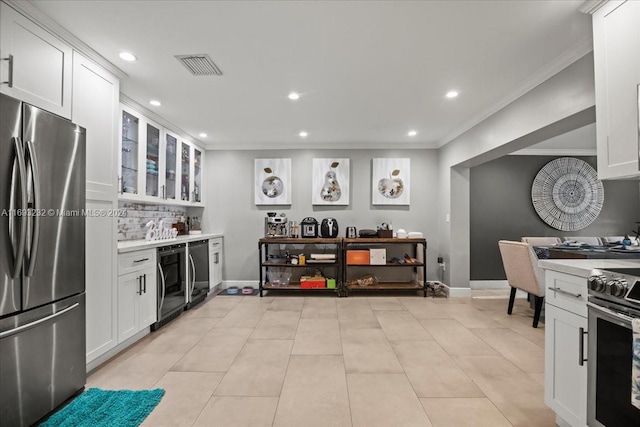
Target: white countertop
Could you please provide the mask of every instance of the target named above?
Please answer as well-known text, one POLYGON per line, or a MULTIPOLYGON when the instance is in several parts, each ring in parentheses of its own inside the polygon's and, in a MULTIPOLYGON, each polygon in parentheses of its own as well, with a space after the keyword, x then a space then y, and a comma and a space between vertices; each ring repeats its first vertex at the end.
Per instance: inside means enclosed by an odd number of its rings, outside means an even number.
POLYGON ((542 268, 587 278, 591 275, 591 270, 595 268, 599 269, 616 268, 627 268, 631 267, 640 268, 640 260, 634 259, 544 259, 538 261, 538 265, 542 268))
POLYGON ((183 243, 194 241, 203 240, 220 237, 224 237, 222 233, 203 233, 201 234, 192 234, 180 236, 172 239, 166 239, 150 241, 147 241, 143 239, 137 240, 118 241, 118 253, 123 253, 146 249, 183 243))

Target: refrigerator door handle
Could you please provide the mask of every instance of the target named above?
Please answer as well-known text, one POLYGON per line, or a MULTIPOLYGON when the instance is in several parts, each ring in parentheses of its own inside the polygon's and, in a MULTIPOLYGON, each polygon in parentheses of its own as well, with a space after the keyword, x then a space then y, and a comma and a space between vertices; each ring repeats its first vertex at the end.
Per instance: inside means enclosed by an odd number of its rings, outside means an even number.
POLYGON ((195 265, 191 254, 189 254, 189 258, 192 269, 192 275, 191 288, 189 294, 190 295, 192 294, 195 288, 195 274, 196 270, 195 269, 195 265))
POLYGON ((0 334, 0 339, 2 339, 16 334, 28 329, 30 329, 40 324, 63 315, 64 314, 71 311, 81 305, 77 302, 72 305, 62 310, 50 315, 45 317, 21 326, 10 330, 5 331, 0 334))
MULTIPOLYGON (((20 195, 21 205, 17 208, 24 210, 27 206, 26 181, 26 172, 25 160, 21 140, 17 137, 12 138, 16 152, 16 157, 14 161, 14 171, 16 162, 18 165, 18 172, 20 184, 20 195)), ((19 218, 19 234, 18 247, 15 253, 13 276, 15 278, 19 276, 21 270, 24 257, 24 251, 26 239, 26 234, 27 218, 26 211, 23 211, 19 218)), ((11 197, 13 200, 13 196, 15 188, 15 182, 12 181, 11 186, 11 197)), ((14 229, 13 228, 10 223, 10 229, 14 229)), ((13 218, 12 214, 9 218, 13 218)))
POLYGON ((34 202, 33 208, 35 213, 33 217, 32 242, 31 240, 29 266, 26 275, 28 277, 32 276, 35 268, 35 263, 37 255, 40 233, 40 211, 41 207, 40 202, 40 178, 37 158, 33 144, 31 140, 26 141, 27 147, 27 153, 29 157, 33 184, 34 202))
POLYGON ((159 271, 162 284, 161 285, 161 294, 160 292, 161 297, 158 304, 158 316, 160 315, 162 307, 164 302, 165 294, 165 287, 166 285, 164 277, 164 273, 160 263, 158 263, 158 269, 159 271))

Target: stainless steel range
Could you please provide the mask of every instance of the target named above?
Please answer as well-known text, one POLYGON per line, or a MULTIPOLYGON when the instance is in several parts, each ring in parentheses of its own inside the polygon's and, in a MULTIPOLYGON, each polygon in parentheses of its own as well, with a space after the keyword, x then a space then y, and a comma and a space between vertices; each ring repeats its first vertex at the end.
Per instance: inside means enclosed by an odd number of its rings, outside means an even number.
POLYGON ((633 319, 640 318, 640 267, 630 268, 599 270, 594 270, 588 281, 588 374, 587 422, 589 427, 640 426, 640 409, 631 404, 632 366, 632 352, 633 348, 632 325, 633 319))

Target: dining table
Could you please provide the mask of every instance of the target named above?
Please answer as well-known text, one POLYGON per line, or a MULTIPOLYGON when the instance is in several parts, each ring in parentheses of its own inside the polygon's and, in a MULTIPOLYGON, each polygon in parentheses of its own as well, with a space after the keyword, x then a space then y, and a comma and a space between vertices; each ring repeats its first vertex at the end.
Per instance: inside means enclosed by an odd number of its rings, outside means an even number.
POLYGON ((601 246, 589 245, 567 245, 562 244, 553 246, 544 246, 533 247, 539 259, 640 259, 640 246, 629 246, 625 247, 621 245, 608 246, 606 245, 601 246))

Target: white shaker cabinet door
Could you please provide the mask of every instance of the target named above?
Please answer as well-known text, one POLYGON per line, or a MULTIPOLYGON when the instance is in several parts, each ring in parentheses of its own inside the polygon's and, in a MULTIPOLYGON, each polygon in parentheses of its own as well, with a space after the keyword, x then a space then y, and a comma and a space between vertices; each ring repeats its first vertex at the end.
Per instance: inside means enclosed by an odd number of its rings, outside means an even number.
POLYGON ((132 272, 118 277, 118 341, 122 342, 136 334, 139 330, 139 307, 138 295, 141 284, 141 274, 138 272, 132 272))
POLYGON ((594 48, 594 64, 595 80, 598 174, 600 179, 626 178, 640 176, 639 161, 639 125, 640 45, 640 0, 609 1, 593 14, 594 48))
POLYGON ((87 130, 86 153, 86 172, 87 190, 112 194, 114 198, 118 192, 117 179, 119 108, 119 79, 112 74, 93 63, 74 51, 73 100, 72 121, 87 130))
POLYGON ((142 292, 138 295, 139 305, 139 330, 141 330, 156 322, 157 318, 157 267, 154 265, 139 272, 138 274, 142 276, 142 292))
POLYGON ((21 100, 66 118, 71 118, 72 70, 72 48, 9 6, 4 3, 0 3, 0 68, 0 92, 21 100))
POLYGON ((549 304, 545 304, 545 403, 573 427, 586 426, 587 410, 587 361, 580 363, 580 356, 586 359, 588 341, 586 336, 587 328, 587 318, 566 311, 549 304))

